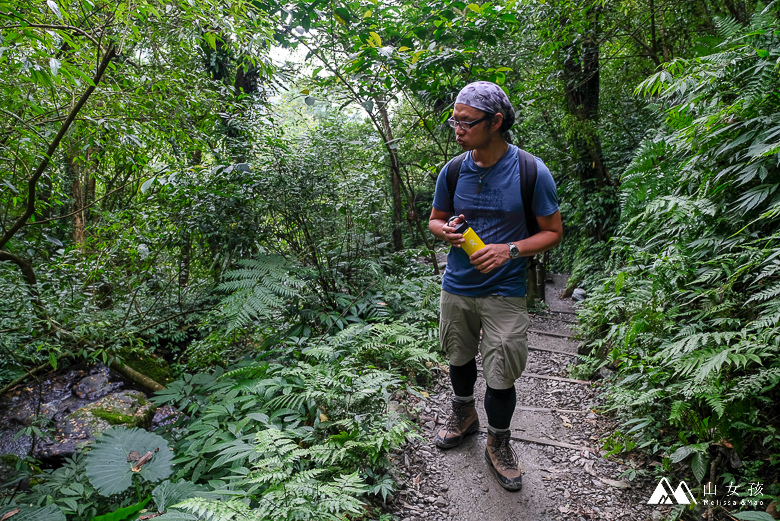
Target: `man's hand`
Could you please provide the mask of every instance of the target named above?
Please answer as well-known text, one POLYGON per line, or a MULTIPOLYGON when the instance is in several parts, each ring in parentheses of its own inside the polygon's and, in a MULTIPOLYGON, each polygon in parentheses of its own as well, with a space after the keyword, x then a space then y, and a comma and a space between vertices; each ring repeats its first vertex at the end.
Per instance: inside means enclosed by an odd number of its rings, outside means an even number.
POLYGON ((446 223, 441 227, 444 237, 443 236, 444 241, 454 247, 461 248, 461 244, 465 242, 465 240, 461 234, 455 232, 457 225, 464 221, 465 217, 461 214, 458 218, 452 221, 452 227, 446 223))
POLYGON ((481 249, 470 256, 470 261, 480 273, 487 273, 503 265, 510 260, 509 252, 509 248, 507 244, 490 244, 481 249))

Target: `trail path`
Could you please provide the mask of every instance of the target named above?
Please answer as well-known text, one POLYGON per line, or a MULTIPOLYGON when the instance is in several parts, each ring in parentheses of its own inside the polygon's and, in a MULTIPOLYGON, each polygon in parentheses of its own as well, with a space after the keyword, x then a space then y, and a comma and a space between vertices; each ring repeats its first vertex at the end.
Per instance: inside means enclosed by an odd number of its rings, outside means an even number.
POLYGON ((661 519, 668 509, 646 505, 655 485, 650 479, 628 480, 620 475, 638 462, 604 459, 603 438, 613 431, 613 421, 594 412, 601 400, 596 383, 573 380, 567 376, 566 367, 575 361, 579 343, 573 339, 570 327, 575 319, 571 302, 559 299, 567 278, 558 274, 547 288, 548 313, 531 316, 528 363, 524 374, 517 382, 518 405, 512 423, 513 446, 524 470, 523 489, 516 493, 507 492, 493 479, 484 460, 487 421, 482 402, 486 386, 480 374, 475 395, 480 418, 480 431, 452 450, 440 451, 431 441, 449 413, 451 394, 446 365, 441 367, 438 380, 428 396, 418 402, 411 413, 420 426, 424 440, 411 443, 392 456, 394 471, 403 486, 390 503, 391 512, 401 521, 429 519, 459 521, 574 520, 628 520, 661 519))

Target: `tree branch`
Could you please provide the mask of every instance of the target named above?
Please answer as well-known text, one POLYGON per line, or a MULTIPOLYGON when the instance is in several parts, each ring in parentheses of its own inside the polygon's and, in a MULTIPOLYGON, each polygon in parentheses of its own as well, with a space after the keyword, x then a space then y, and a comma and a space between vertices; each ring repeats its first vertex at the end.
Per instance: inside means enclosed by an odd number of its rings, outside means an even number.
POLYGON ((17 265, 21 271, 25 281, 29 287, 35 301, 37 301, 37 280, 33 269, 32 268, 31 264, 25 261, 20 257, 7 251, 0 250, 0 261, 10 261, 17 265))
POLYGON ((28 192, 27 209, 0 238, 0 248, 4 247, 8 242, 25 224, 30 217, 34 214, 36 197, 35 193, 38 180, 46 169, 53 155, 72 123, 100 82, 112 58, 116 55, 113 44, 105 53, 97 69, 91 85, 87 88, 71 111, 48 148, 43 159, 28 181, 28 192))
MULTIPOLYGON (((107 193, 101 197, 93 201, 89 204, 73 212, 53 218, 24 224, 27 226, 39 225, 63 219, 87 209, 116 192, 123 189, 127 186, 140 180, 148 175, 143 175, 127 182, 121 186, 107 193)), ((160 173, 166 169, 164 169, 154 174, 160 173)))
POLYGON ((80 35, 90 40, 93 44, 98 45, 98 41, 91 35, 78 27, 66 25, 35 24, 34 24, 25 23, 27 24, 7 25, 2 27, 1 29, 23 28, 35 28, 70 31, 80 35))

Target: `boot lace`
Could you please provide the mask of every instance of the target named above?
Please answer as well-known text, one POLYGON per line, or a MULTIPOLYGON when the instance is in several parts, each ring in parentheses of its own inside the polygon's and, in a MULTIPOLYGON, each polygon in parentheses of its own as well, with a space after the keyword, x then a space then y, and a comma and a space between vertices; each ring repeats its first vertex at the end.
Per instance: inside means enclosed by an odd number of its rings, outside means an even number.
POLYGON ((501 437, 495 436, 494 441, 493 452, 495 455, 497 462, 505 469, 517 470, 517 456, 514 450, 511 446, 509 436, 501 437))
POLYGON ((453 405, 453 411, 447 419, 445 423, 445 429, 449 432, 455 433, 459 432, 464 421, 466 416, 465 414, 464 407, 456 405, 453 405))

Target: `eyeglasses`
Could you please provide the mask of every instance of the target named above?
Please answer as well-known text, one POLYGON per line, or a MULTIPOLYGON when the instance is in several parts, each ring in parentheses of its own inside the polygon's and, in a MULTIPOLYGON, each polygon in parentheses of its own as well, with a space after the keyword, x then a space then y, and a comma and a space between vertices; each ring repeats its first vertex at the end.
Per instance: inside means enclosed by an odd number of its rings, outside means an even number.
POLYGON ((462 129, 468 130, 481 122, 491 118, 494 114, 488 114, 476 120, 468 122, 464 121, 458 121, 451 117, 446 121, 452 129, 459 127, 462 129))

